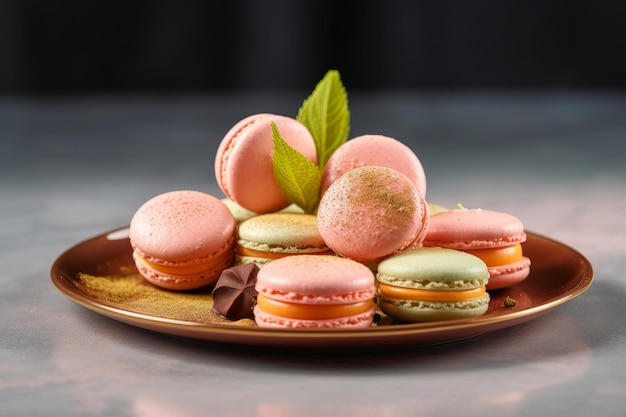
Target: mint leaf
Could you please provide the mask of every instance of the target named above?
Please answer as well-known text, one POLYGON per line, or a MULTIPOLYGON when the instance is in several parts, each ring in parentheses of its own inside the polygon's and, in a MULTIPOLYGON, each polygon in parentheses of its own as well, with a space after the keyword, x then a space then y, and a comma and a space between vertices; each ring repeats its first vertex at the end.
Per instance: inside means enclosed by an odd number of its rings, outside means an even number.
POLYGON ((305 156, 289 145, 282 137, 275 123, 271 122, 274 149, 273 156, 273 169, 275 178, 286 199, 302 208, 307 213, 312 214, 316 211, 319 201, 319 190, 321 179, 321 173, 319 167, 305 156))
POLYGON ((323 171, 327 161, 337 148, 347 141, 350 128, 350 112, 348 106, 348 97, 337 70, 329 70, 324 77, 316 86, 314 90, 303 103, 298 112, 296 119, 305 125, 313 136, 316 146, 319 169, 323 171))

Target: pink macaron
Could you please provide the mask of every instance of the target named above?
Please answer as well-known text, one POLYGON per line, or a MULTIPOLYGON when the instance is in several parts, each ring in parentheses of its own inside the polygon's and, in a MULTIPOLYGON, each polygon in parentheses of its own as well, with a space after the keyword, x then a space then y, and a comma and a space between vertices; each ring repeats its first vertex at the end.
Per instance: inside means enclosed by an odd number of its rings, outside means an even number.
POLYGON ((321 199, 317 214, 318 227, 321 235, 327 246, 342 256, 365 263, 374 263, 411 246, 416 246, 420 244, 428 227, 429 215, 426 202, 415 185, 404 174, 389 168, 378 166, 363 166, 349 171, 333 182, 321 199))
POLYGON ((259 270, 255 287, 258 292, 257 303, 254 309, 255 320, 259 327, 272 328, 353 328, 368 327, 372 324, 375 310, 374 298, 375 292, 375 277, 367 267, 355 261, 331 255, 297 255, 273 261, 259 270))
POLYGON ((172 290, 186 290, 198 288, 215 282, 223 270, 231 265, 234 258, 234 246, 236 234, 236 222, 226 205, 219 199, 213 196, 199 191, 182 190, 169 192, 154 197, 142 205, 133 216, 130 225, 129 235, 136 266, 145 279, 157 286, 172 290))
POLYGON ((526 241, 526 236, 523 223, 516 217, 510 214, 489 210, 460 208, 436 214, 431 217, 429 228, 423 242, 423 246, 433 246, 461 250, 477 256, 487 264, 490 276, 486 289, 491 290, 509 287, 519 283, 529 276, 531 260, 523 255, 522 243, 526 241))
POLYGON ((426 198, 426 176, 421 162, 415 153, 406 145, 394 138, 381 135, 373 135, 369 134, 353 138, 342 145, 333 153, 325 166, 320 187, 320 195, 323 195, 330 185, 349 170, 362 166, 382 166, 394 169, 407 176, 415 185, 423 198, 426 198))
POLYGON ((257 213, 266 213, 281 210, 290 204, 285 198, 275 179, 272 162, 273 150, 273 140, 271 122, 275 123, 283 139, 292 147, 314 162, 318 161, 314 140, 307 128, 301 123, 291 117, 263 113, 249 116, 237 123, 230 129, 222 140, 217 151, 214 165, 217 184, 226 196, 247 210, 257 213))

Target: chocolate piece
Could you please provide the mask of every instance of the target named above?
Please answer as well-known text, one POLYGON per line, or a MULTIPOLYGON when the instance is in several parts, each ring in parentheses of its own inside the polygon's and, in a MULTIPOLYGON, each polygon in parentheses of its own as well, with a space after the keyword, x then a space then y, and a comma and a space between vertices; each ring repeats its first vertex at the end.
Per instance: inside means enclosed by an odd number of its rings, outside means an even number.
POLYGON ((232 320, 237 320, 247 318, 253 318, 253 311, 258 293, 255 288, 257 274, 260 268, 254 263, 252 263, 232 267, 224 270, 217 281, 212 293, 213 299, 213 310, 222 316, 232 320))

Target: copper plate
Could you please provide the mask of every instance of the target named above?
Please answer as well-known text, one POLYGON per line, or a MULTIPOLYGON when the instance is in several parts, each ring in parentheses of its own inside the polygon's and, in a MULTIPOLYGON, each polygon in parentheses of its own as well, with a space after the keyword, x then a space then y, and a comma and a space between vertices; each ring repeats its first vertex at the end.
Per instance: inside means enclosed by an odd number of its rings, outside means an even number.
POLYGON ((166 334, 199 340, 262 347, 298 348, 326 350, 342 349, 359 350, 399 348, 423 346, 459 340, 513 326, 534 319, 579 296, 590 286, 593 276, 592 266, 586 258, 575 250, 561 243, 529 231, 527 241, 523 246, 524 252, 532 261, 531 274, 525 281, 512 288, 492 292, 489 310, 485 315, 474 318, 430 323, 381 325, 359 330, 332 329, 328 330, 299 330, 283 329, 269 330, 251 326, 235 326, 218 322, 199 322, 156 315, 149 311, 138 311, 107 301, 106 295, 83 290, 80 285, 80 275, 85 274, 104 276, 104 284, 98 291, 106 292, 107 276, 120 275, 120 271, 137 275, 132 259, 127 228, 121 228, 92 238, 77 244, 58 257, 51 269, 51 277, 54 284, 61 292, 79 304, 104 316, 138 327, 166 334), (515 307, 504 307, 505 297, 512 297, 517 302, 515 307))

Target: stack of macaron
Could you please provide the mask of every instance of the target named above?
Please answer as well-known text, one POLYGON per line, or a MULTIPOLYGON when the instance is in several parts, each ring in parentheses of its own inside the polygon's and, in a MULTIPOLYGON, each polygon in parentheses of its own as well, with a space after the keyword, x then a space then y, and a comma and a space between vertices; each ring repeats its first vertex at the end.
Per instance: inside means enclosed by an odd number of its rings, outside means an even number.
POLYGON ((412 150, 397 139, 381 135, 363 135, 346 141, 335 149, 320 170, 315 212, 306 211, 288 199, 278 180, 273 158, 277 129, 286 143, 310 164, 318 162, 317 143, 308 127, 294 118, 262 112, 242 119, 227 132, 217 149, 214 166, 217 185, 226 197, 220 198, 197 191, 173 191, 158 196, 145 203, 135 214, 131 222, 130 237, 135 262, 140 273, 151 283, 169 290, 186 290, 213 285, 214 311, 231 318, 254 317, 259 327, 315 328, 336 327, 359 327, 372 325, 376 298, 380 312, 400 322, 417 322, 471 317, 484 314, 489 306, 489 290, 515 285, 528 276, 530 261, 522 255, 521 244, 525 239, 523 224, 513 216, 485 210, 448 209, 426 201, 426 176, 420 160, 412 150))
POLYGON ((332 154, 324 168, 320 185, 321 198, 314 222, 304 218, 313 214, 290 215, 277 215, 276 212, 289 206, 274 177, 271 152, 273 140, 270 123, 276 123, 286 141, 312 161, 316 160, 314 141, 307 129, 295 119, 264 113, 246 117, 230 129, 219 145, 215 159, 215 172, 218 185, 225 195, 234 215, 239 219, 237 263, 256 262, 260 266, 287 253, 333 252, 347 258, 361 262, 372 268, 384 258, 412 246, 419 246, 428 228, 429 207, 425 200, 426 180, 421 162, 412 150, 397 139, 381 135, 364 135, 347 141, 332 154), (302 223, 308 222, 307 228, 294 227, 294 222, 302 223))

